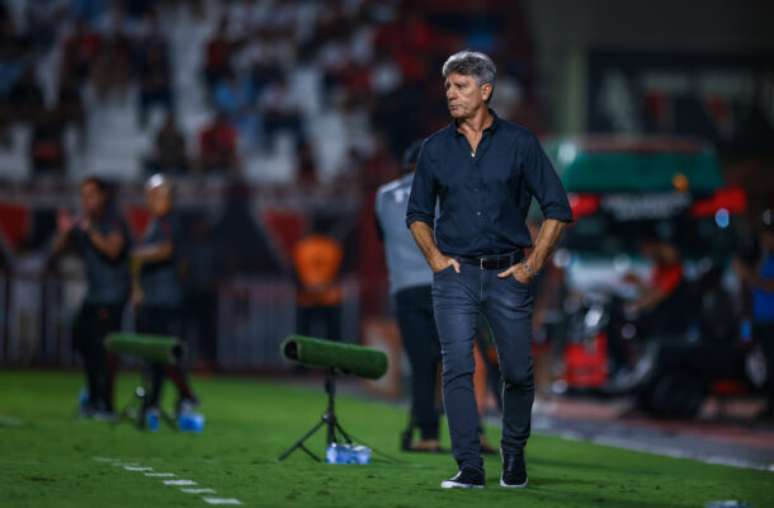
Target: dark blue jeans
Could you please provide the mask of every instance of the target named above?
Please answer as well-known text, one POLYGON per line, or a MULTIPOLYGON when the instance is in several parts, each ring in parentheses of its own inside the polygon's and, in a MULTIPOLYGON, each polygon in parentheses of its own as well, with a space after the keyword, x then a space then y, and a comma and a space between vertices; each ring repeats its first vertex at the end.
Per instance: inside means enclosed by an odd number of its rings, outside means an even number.
POLYGON ((461 271, 458 275, 451 267, 434 274, 432 290, 434 311, 442 352, 444 402, 449 425, 453 454, 459 466, 483 469, 478 430, 478 416, 472 379, 474 371, 473 343, 479 312, 488 321, 496 343, 503 381, 503 426, 501 448, 507 454, 523 449, 530 434, 531 410, 534 398, 533 370, 531 352, 531 324, 533 301, 531 288, 510 277, 503 279, 496 277, 501 270, 487 270, 471 264, 461 264, 461 271))

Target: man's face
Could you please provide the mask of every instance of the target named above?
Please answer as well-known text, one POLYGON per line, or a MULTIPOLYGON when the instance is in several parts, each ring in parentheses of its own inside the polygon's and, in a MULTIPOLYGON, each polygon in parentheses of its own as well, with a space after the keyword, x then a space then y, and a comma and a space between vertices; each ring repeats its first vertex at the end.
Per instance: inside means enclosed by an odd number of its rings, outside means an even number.
POLYGON ((100 190, 96 184, 88 182, 81 186, 80 192, 81 204, 82 209, 85 215, 92 216, 99 215, 102 211, 104 207, 105 197, 104 192, 100 190))
POLYGON ((172 208, 171 190, 168 186, 160 185, 161 186, 154 187, 146 191, 146 196, 149 210, 153 216, 162 216, 167 214, 172 208))
POLYGON ((485 102, 491 94, 493 87, 489 84, 479 85, 474 77, 451 72, 445 81, 445 86, 447 103, 451 116, 456 119, 462 119, 472 117, 478 109, 485 106, 485 102))

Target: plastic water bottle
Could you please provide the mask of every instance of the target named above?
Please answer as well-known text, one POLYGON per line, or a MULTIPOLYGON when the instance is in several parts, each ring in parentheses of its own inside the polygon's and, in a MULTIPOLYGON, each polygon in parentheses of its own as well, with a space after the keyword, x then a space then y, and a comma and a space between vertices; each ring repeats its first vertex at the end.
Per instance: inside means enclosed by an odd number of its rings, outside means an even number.
POLYGON ((202 432, 204 428, 205 418, 203 414, 191 411, 182 413, 179 415, 177 421, 179 430, 183 432, 202 432))
POLYGON ((371 460, 371 449, 362 445, 358 445, 353 448, 353 454, 356 460, 355 464, 356 463, 362 465, 369 464, 371 460))
POLYGON ((705 508, 753 508, 753 505, 743 501, 733 500, 717 500, 705 503, 705 508))
POLYGON ((160 424, 160 417, 158 409, 148 409, 145 413, 145 428, 151 432, 155 432, 159 430, 160 424))
POLYGON ((326 462, 330 464, 369 464, 371 457, 371 450, 367 447, 359 445, 331 443, 326 450, 326 462))
POLYGON ((339 448, 338 444, 334 442, 329 444, 326 450, 325 462, 329 464, 334 464, 338 463, 339 448))
POLYGON ((80 390, 78 398, 79 402, 79 409, 81 414, 85 414, 87 412, 89 399, 89 392, 85 387, 80 390))

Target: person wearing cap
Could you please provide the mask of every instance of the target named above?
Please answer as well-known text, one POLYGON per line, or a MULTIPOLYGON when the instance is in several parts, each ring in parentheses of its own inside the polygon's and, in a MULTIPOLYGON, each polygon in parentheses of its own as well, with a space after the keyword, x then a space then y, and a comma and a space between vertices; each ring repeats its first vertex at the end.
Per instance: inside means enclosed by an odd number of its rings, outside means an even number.
POLYGON ((498 117, 488 104, 493 92, 496 68, 488 55, 464 50, 449 57, 442 69, 451 124, 427 138, 421 148, 405 220, 433 272, 432 291, 434 314, 442 350, 444 403, 449 424, 453 454, 460 471, 452 478, 441 483, 442 488, 482 488, 485 483, 484 465, 481 455, 476 404, 472 378, 474 370, 473 344, 479 312, 487 319, 495 338, 503 381, 502 472, 499 485, 510 488, 526 488, 527 478, 524 451, 529 436, 534 390, 531 344, 533 295, 530 284, 556 244, 566 224, 572 220, 572 212, 560 180, 532 131, 498 117), (545 218, 533 248, 526 257, 525 250, 533 246, 525 218, 533 197, 538 200, 545 218))
MULTIPOLYGON (((173 209, 173 190, 171 181, 160 173, 149 178, 145 187, 147 203, 152 218, 140 243, 132 252, 132 259, 138 268, 139 277, 136 282, 133 302, 136 306, 136 329, 138 333, 182 337, 181 307, 183 299, 183 290, 178 264, 182 240, 182 228, 179 217, 173 209)), ((176 407, 178 416, 192 411, 199 403, 191 388, 186 371, 180 364, 168 365, 153 363, 151 367, 151 391, 145 396, 145 413, 157 415, 163 381, 166 375, 174 382, 178 392, 176 407)))
POLYGON ((758 415, 759 419, 770 421, 774 421, 774 211, 767 209, 762 213, 757 238, 757 244, 734 260, 734 267, 742 280, 752 293, 752 337, 761 344, 766 362, 766 384, 765 389, 766 405, 758 415))

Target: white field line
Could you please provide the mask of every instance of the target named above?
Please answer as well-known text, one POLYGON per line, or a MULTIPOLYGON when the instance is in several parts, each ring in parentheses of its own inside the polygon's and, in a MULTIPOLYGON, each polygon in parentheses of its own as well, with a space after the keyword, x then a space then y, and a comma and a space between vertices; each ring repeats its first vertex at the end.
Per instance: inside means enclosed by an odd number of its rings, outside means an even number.
MULTIPOLYGON (((143 472, 145 477, 158 478, 165 478, 176 477, 175 473, 167 472, 153 472, 153 468, 134 463, 122 463, 120 459, 104 457, 93 457, 94 461, 120 467, 127 471, 134 472, 143 472)), ((190 487, 197 485, 197 482, 187 479, 172 479, 168 480, 162 480, 164 485, 169 486, 186 487, 179 490, 184 493, 199 495, 202 494, 216 494, 215 490, 211 488, 190 487)), ((238 498, 227 498, 203 496, 202 500, 209 504, 216 505, 241 505, 242 503, 238 498)))
POLYGON ((215 494, 216 492, 214 489, 210 488, 180 488, 181 492, 191 494, 215 494))
POLYGON ((216 505, 242 505, 241 501, 235 498, 221 498, 207 497, 203 497, 203 499, 206 503, 216 505))
POLYGON ((197 482, 193 481, 194 480, 182 479, 177 479, 175 480, 165 480, 163 481, 164 485, 171 486, 192 486, 197 485, 197 482))

